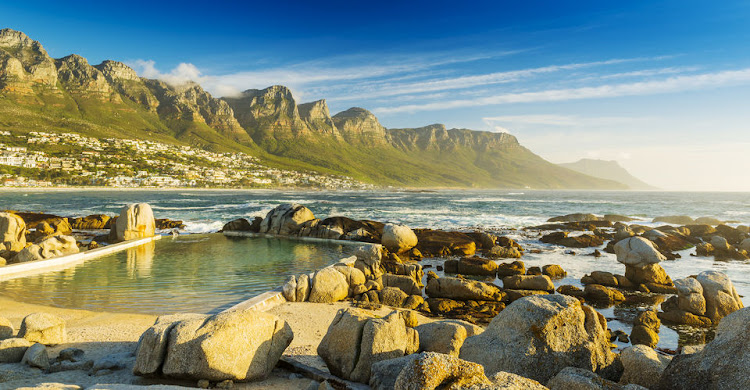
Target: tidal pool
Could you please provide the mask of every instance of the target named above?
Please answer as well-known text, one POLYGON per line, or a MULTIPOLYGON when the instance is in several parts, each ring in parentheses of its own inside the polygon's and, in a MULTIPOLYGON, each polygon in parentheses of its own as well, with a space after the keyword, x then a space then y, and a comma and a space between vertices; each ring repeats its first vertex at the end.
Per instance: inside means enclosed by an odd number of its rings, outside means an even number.
POLYGON ((281 285, 289 275, 312 272, 337 261, 353 252, 355 246, 326 242, 315 242, 259 237, 229 237, 215 233, 170 237, 82 263, 66 269, 7 281, 0 283, 0 294, 23 302, 70 308, 138 313, 161 314, 184 312, 216 313, 242 301, 281 285))

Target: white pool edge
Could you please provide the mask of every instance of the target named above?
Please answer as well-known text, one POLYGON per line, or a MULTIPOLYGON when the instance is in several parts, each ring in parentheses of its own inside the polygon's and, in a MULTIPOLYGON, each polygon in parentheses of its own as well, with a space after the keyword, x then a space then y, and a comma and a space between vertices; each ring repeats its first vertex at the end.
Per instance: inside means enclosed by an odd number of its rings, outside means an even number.
POLYGON ((0 268, 0 281, 5 281, 25 277, 56 270, 64 269, 73 265, 89 260, 114 253, 161 239, 161 234, 156 236, 122 242, 79 253, 68 255, 50 259, 7 265, 0 268))
MULTIPOLYGON (((238 310, 247 310, 266 311, 280 304, 287 302, 282 293, 282 286, 273 289, 250 298, 235 305, 221 312, 226 312, 238 310)), ((277 235, 260 233, 236 231, 226 231, 222 233, 227 236, 238 237, 255 237, 278 238, 289 239, 312 242, 327 242, 347 245, 370 246, 380 247, 382 244, 355 241, 307 237, 277 235)), ((322 268, 321 269, 333 266, 334 262, 332 264, 322 268)))

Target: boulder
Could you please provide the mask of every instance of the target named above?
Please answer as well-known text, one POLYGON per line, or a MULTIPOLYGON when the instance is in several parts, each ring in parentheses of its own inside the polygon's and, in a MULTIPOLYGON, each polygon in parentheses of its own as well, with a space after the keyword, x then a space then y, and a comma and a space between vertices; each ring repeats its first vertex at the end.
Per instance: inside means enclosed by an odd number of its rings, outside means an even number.
POLYGON ((600 303, 611 304, 624 301, 625 299, 624 295, 620 292, 614 289, 600 285, 596 284, 587 284, 584 289, 584 295, 587 300, 596 302, 600 303))
POLYGON ((514 374, 506 372, 498 372, 488 378, 490 384, 478 384, 462 387, 462 390, 548 390, 548 388, 536 381, 514 374))
MULTIPOLYGON (((648 264, 642 267, 632 266, 626 265, 625 277, 635 285, 654 283, 653 284, 669 286, 673 285, 671 278, 667 275, 665 270, 658 264, 648 264)), ((668 293, 674 293, 673 291, 668 293)))
POLYGON ((363 285, 366 281, 364 273, 360 270, 352 266, 344 265, 337 265, 333 267, 344 276, 347 283, 351 288, 358 285, 363 285))
POLYGON ((2 340, 7 339, 12 337, 15 331, 13 326, 9 320, 3 317, 0 317, 0 340, 2 340))
POLYGON ((485 377, 483 367, 478 364, 462 360, 454 356, 432 352, 422 352, 414 359, 407 362, 396 378, 394 389, 399 390, 428 390, 450 388, 463 388, 476 384, 489 384, 489 380, 485 377))
POLYGON ((326 267, 316 272, 313 276, 311 290, 307 301, 318 303, 329 303, 343 300, 347 298, 349 291, 349 287, 345 277, 333 267, 326 267))
POLYGON ((395 287, 401 290, 408 295, 422 295, 422 290, 417 282, 414 277, 405 275, 384 274, 382 277, 383 287, 395 287))
POLYGON ((309 276, 307 274, 303 274, 298 277, 296 281, 295 298, 295 302, 304 302, 308 300, 311 289, 309 276))
POLYGON ((405 303, 409 296, 400 289, 393 287, 384 287, 379 293, 379 303, 385 305, 393 307, 403 307, 405 303))
POLYGON ((678 292, 678 308, 698 316, 703 316, 706 312, 706 300, 703 294, 703 288, 696 278, 685 278, 674 281, 674 284, 678 292))
POLYGON ((425 229, 417 229, 414 231, 418 238, 417 249, 425 256, 439 257, 444 256, 473 256, 476 252, 476 243, 471 237, 464 233, 425 229))
POLYGON ((496 246, 491 248, 488 254, 491 258, 519 258, 523 255, 517 248, 513 247, 496 246))
POLYGON ((9 338, 4 340, 0 340, 0 363, 17 363, 21 361, 28 348, 32 346, 32 343, 25 339, 21 338, 9 338))
POLYGON ((419 334, 420 343, 419 348, 419 352, 436 352, 446 354, 453 356, 458 356, 461 347, 466 338, 482 332, 482 328, 466 322, 458 320, 440 320, 420 325, 415 328, 419 334))
POLYGON ((550 390, 649 390, 637 385, 627 385, 623 386, 609 380, 603 379, 595 373, 588 370, 575 367, 566 367, 550 380, 547 385, 550 390))
POLYGON ((743 250, 748 251, 746 252, 750 253, 750 238, 744 238, 746 239, 742 240, 739 246, 740 249, 743 250))
POLYGON ((617 242, 614 247, 618 262, 637 267, 642 267, 649 264, 654 264, 667 259, 654 247, 653 242, 641 237, 630 237, 617 242))
POLYGON ((589 274, 584 276, 581 280, 581 284, 597 284, 605 286, 614 287, 619 286, 619 281, 616 275, 609 272, 603 271, 594 271, 589 274))
POLYGON ((536 290, 552 292, 555 288, 553 283, 549 277, 545 275, 515 275, 513 276, 508 276, 503 278, 503 288, 508 289, 536 290))
POLYGON ((726 238, 719 236, 713 236, 712 238, 711 236, 710 244, 713 246, 714 250, 723 251, 729 251, 731 247, 726 238))
POLYGON ((724 273, 717 271, 702 271, 696 278, 703 289, 703 293, 706 303, 706 316, 716 323, 729 314, 744 307, 744 306, 737 292, 730 279, 724 273))
POLYGON ((38 243, 33 244, 23 249, 13 258, 12 262, 18 263, 48 259, 66 255, 78 253, 79 251, 75 238, 71 236, 56 235, 47 237, 38 243))
POLYGON ((286 301, 291 302, 296 302, 297 281, 295 276, 291 275, 282 287, 282 294, 286 300, 286 301))
POLYGON ((260 233, 284 235, 292 235, 298 232, 304 223, 316 219, 313 214, 307 207, 297 204, 282 204, 269 211, 260 224, 259 229, 260 233))
POLYGON ((252 231, 252 225, 247 219, 243 218, 239 218, 226 223, 222 228, 222 231, 246 231, 248 232, 252 231))
POLYGON ((547 220, 547 222, 580 222, 595 221, 599 221, 603 219, 593 214, 579 213, 574 213, 572 214, 568 214, 566 215, 553 217, 547 220))
POLYGON ((464 275, 496 276, 498 265, 494 261, 474 256, 475 257, 465 257, 460 259, 457 263, 457 273, 464 275))
POLYGON ((653 348, 657 345, 659 338, 658 334, 659 332, 661 323, 655 311, 648 310, 640 313, 636 318, 630 336, 630 340, 633 345, 641 344, 653 348))
POLYGON ((746 389, 750 388, 750 360, 750 351, 747 347, 750 343, 750 308, 745 308, 729 314, 720 321, 716 330, 716 337, 700 351, 695 353, 675 356, 662 374, 657 389, 673 389, 677 390, 700 389, 746 389))
POLYGON ((502 278, 507 276, 518 275, 523 275, 526 273, 525 264, 521 261, 515 261, 511 263, 499 263, 497 271, 497 277, 502 278))
POLYGON ((107 215, 101 214, 96 214, 78 218, 73 218, 70 222, 71 228, 79 230, 91 230, 106 229, 110 228, 109 222, 110 224, 111 217, 107 215))
POLYGON ((371 377, 370 375, 369 385, 372 390, 391 390, 395 389, 396 380, 401 371, 410 362, 417 359, 420 356, 417 354, 411 354, 405 356, 377 362, 373 363, 371 367, 371 377))
POLYGON ((404 225, 389 224, 385 224, 381 240, 382 245, 390 251, 396 253, 401 253, 410 250, 418 244, 418 240, 416 234, 408 227, 404 225))
POLYGON ((34 313, 27 316, 23 319, 18 333, 18 337, 23 338, 29 341, 40 343, 46 345, 52 345, 63 344, 67 342, 67 338, 65 322, 63 319, 55 315, 47 313, 34 313))
POLYGON ((26 244, 26 225, 23 219, 17 215, 5 212, 0 212, 0 244, 3 244, 7 250, 17 252, 23 249, 26 244))
POLYGON ((558 279, 567 276, 567 272, 559 265, 555 264, 550 264, 542 267, 542 274, 554 279, 558 279))
POLYGON ((699 217, 694 220, 695 225, 696 224, 717 225, 724 223, 722 221, 712 217, 699 217))
POLYGON ((500 288, 495 285, 472 280, 468 280, 460 278, 444 277, 440 278, 430 278, 424 291, 428 296, 434 298, 444 298, 460 300, 502 301, 505 296, 500 288))
POLYGON ((204 320, 208 318, 208 315, 186 313, 184 314, 179 314, 159 316, 153 325, 142 334, 139 339, 136 351, 136 358, 133 370, 133 374, 141 376, 149 376, 161 374, 161 367, 166 356, 170 332, 180 321, 193 320, 204 320))
POLYGON ((637 345, 623 349, 620 357, 624 370, 619 382, 621 384, 636 384, 651 389, 655 389, 663 372, 671 361, 672 357, 657 353, 655 350, 644 345, 637 345))
POLYGON ((406 326, 404 319, 398 312, 394 312, 382 318, 377 318, 363 311, 354 309, 342 309, 337 314, 319 345, 316 352, 323 359, 331 373, 342 378, 363 383, 369 383, 372 367, 375 363, 404 356, 409 351, 417 351, 419 343, 417 331, 406 326))
POLYGON ((28 348, 24 354, 21 361, 22 364, 26 364, 32 367, 39 368, 43 370, 46 370, 50 368, 50 360, 45 346, 39 343, 35 343, 35 344, 28 348))
POLYGON ((139 203, 137 204, 130 204, 125 206, 121 209, 120 214, 112 227, 114 231, 114 236, 117 241, 124 241, 149 237, 155 236, 155 221, 153 212, 150 206, 145 203, 139 203))
POLYGON ((603 217, 604 220, 615 223, 616 222, 630 222, 635 220, 636 219, 627 216, 614 214, 605 214, 603 217))
POLYGON ((556 291, 560 294, 567 295, 575 297, 583 297, 585 292, 581 289, 575 286, 571 285, 563 285, 559 287, 558 287, 556 291))
POLYGON ((610 350, 609 338, 604 317, 590 307, 582 305, 578 299, 562 295, 536 295, 517 300, 509 305, 492 320, 483 333, 466 339, 459 355, 460 359, 481 363, 489 375, 502 371, 510 372, 545 383, 565 367, 572 366, 602 373, 609 377, 616 376, 615 356, 610 350))
POLYGON ((171 329, 162 371, 165 376, 187 379, 207 379, 213 381, 249 381, 266 378, 275 366, 283 352, 293 339, 292 330, 286 322, 272 315, 253 310, 223 312, 205 319, 181 320, 171 329))
POLYGON ((690 225, 696 223, 691 217, 687 216, 661 216, 653 219, 652 222, 657 223, 659 222, 664 223, 680 225, 690 225))

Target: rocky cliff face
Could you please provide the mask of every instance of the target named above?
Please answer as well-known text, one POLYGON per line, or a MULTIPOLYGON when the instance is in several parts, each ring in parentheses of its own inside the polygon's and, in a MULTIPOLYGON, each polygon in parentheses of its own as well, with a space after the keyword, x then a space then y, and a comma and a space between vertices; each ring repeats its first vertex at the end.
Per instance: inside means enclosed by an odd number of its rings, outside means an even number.
POLYGON ((341 139, 341 134, 335 125, 330 115, 330 112, 325 99, 298 105, 298 111, 301 118, 307 125, 312 132, 332 136, 338 139, 341 139))
POLYGON ((59 80, 62 85, 68 92, 81 94, 90 97, 96 97, 105 100, 113 99, 116 101, 120 101, 119 95, 113 93, 114 91, 105 76, 96 68, 88 64, 87 60, 80 56, 74 54, 55 60, 59 80))
POLYGON ((160 103, 156 97, 134 70, 121 62, 106 60, 103 63, 93 66, 100 71, 116 91, 124 97, 136 103, 149 111, 154 112, 156 111, 160 103))
POLYGON ((34 93, 34 87, 40 87, 52 89, 56 88, 57 82, 57 71, 54 63, 40 43, 32 40, 23 33, 9 29, 1 29, 0 34, 0 91, 27 95, 34 93))
POLYGON ((402 151, 413 151, 417 150, 426 151, 451 151, 460 148, 467 148, 479 152, 485 152, 491 150, 497 150, 518 145, 517 139, 512 135, 505 133, 498 133, 484 132, 465 129, 453 129, 447 130, 443 124, 434 124, 419 128, 391 129, 387 130, 393 145, 402 151))
POLYGON ((302 136, 309 133, 309 128, 300 116, 297 106, 290 90, 285 87, 279 85, 260 90, 254 89, 244 91, 240 97, 224 99, 235 112, 235 116, 239 122, 253 137, 256 141, 261 142, 271 140, 289 139, 302 136))
POLYGON ((385 128, 379 122, 375 115, 364 108, 354 107, 334 115, 332 119, 335 125, 339 130, 346 141, 352 144, 375 145, 383 145, 388 143, 388 137, 385 128))

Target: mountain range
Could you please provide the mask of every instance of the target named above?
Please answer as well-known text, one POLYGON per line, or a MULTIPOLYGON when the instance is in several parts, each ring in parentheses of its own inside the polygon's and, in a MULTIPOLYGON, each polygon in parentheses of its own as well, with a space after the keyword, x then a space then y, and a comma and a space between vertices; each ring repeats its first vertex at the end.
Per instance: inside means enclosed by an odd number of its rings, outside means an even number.
POLYGON ((214 151, 237 151, 256 156, 270 166, 349 176, 362 181, 382 185, 425 187, 521 188, 558 189, 627 189, 627 183, 552 164, 525 148, 511 134, 448 128, 438 123, 415 128, 386 129, 369 110, 356 107, 331 115, 325 100, 298 104, 287 87, 277 85, 262 89, 250 89, 235 97, 216 98, 193 82, 174 85, 163 81, 139 77, 133 69, 120 62, 107 60, 97 65, 90 65, 85 58, 74 54, 58 59, 51 58, 40 43, 17 31, 3 28, 0 32, 0 130, 27 132, 36 130, 77 132, 88 136, 144 139, 199 147, 214 151))
POLYGON ((627 185, 629 189, 636 190, 654 190, 658 188, 650 185, 635 177, 631 174, 616 161, 611 161, 596 159, 582 159, 572 163, 557 164, 563 167, 591 176, 616 181, 627 185))

